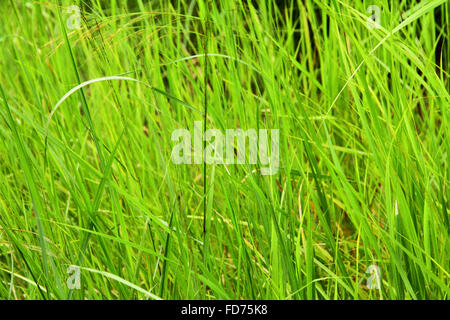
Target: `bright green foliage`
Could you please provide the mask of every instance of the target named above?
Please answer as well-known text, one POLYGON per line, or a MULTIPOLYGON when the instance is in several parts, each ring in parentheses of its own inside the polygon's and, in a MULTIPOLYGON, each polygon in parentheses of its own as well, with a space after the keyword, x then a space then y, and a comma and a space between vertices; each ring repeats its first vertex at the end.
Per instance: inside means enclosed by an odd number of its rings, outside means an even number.
POLYGON ((276 5, 274 1, 140 0, 45 1, 1 0, 0 5, 0 267, 0 299, 445 299, 449 299, 449 174, 449 53, 449 0, 400 1, 376 0, 295 0, 276 5), (184 127, 193 132, 194 121, 203 121, 205 128, 280 129, 280 169, 276 175, 260 176, 257 165, 176 165, 171 162, 171 132, 184 127), (81 6, 81 29, 68 29, 67 20, 73 18, 65 9, 72 4, 81 6), (68 289, 69 265, 81 266, 81 289, 68 289), (380 290, 367 288, 369 265, 379 266, 381 285, 380 290), (368 28, 369 5, 380 7, 380 28, 368 28), (78 86, 68 98, 58 103, 67 92, 78 86))

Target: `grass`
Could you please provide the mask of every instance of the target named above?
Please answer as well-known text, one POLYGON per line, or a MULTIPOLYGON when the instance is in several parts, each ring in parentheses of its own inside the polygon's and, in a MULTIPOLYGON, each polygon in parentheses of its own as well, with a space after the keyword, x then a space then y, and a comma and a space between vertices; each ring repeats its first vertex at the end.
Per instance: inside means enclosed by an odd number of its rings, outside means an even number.
POLYGON ((449 145, 449 34, 450 4, 447 0, 404 1, 299 0, 293 1, 217 1, 197 0, 25 1, 7 0, 0 3, 0 244, 0 299, 449 299, 449 145), (260 176, 257 165, 176 165, 170 161, 172 147, 171 132, 184 127, 193 132, 194 121, 203 121, 204 128, 280 129, 280 167, 277 175, 260 176), (64 9, 73 4, 82 7, 81 29, 70 30, 66 23, 70 16, 64 9), (80 266, 81 289, 70 289, 67 285, 69 265, 80 266), (380 6, 380 28, 367 28, 368 6, 380 6), (366 284, 372 264, 380 269, 380 289, 370 289, 366 284))

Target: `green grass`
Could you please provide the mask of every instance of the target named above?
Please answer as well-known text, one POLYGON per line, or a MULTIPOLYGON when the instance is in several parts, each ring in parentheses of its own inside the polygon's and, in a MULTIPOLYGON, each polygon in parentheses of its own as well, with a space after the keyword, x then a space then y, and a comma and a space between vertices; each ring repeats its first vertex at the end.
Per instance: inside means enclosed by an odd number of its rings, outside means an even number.
POLYGON ((284 7, 271 1, 179 1, 146 0, 40 1, 2 0, 0 4, 0 273, 0 299, 448 299, 450 294, 449 189, 449 53, 450 3, 446 0, 408 1, 296 0, 284 7), (203 121, 205 128, 280 129, 280 169, 276 175, 262 176, 257 171, 258 165, 176 165, 171 162, 172 130, 186 128, 193 132, 194 121, 203 121), (66 6, 81 5, 83 14, 81 30, 68 30, 66 6), (81 266, 81 289, 70 290, 66 284, 69 265, 81 266), (381 28, 368 29, 366 8, 372 4, 381 7, 381 28), (369 289, 366 284, 370 264, 381 268, 381 289, 369 289), (73 94, 60 101, 74 87, 73 94))

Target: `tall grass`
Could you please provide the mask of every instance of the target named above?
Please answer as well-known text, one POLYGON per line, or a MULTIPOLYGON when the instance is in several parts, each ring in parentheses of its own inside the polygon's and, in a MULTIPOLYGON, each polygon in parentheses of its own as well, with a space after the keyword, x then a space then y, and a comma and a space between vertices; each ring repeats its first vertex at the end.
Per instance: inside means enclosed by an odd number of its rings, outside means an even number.
POLYGON ((449 2, 445 0, 407 1, 298 0, 294 1, 169 1, 155 0, 31 1, 5 0, 0 3, 0 238, 0 298, 6 299, 442 299, 449 298, 449 108, 449 2), (204 128, 280 129, 280 169, 276 175, 261 176, 254 165, 176 165, 171 162, 171 132, 182 127, 194 131, 194 121, 203 121, 204 128), (80 30, 68 30, 66 7, 79 4, 83 17, 80 30), (81 267, 81 289, 70 289, 66 284, 70 264, 81 267), (380 268, 380 289, 368 289, 366 272, 371 264, 380 268), (377 5, 381 10, 380 28, 367 28, 368 6, 377 5))

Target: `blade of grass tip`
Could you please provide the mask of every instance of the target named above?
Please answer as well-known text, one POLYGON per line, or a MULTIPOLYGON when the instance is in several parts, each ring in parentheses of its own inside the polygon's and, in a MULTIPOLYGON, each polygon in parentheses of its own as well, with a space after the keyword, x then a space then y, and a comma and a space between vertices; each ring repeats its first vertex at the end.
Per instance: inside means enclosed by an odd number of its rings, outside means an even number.
POLYGON ((0 85, 1 96, 5 105, 10 129, 12 130, 15 141, 16 140, 19 159, 24 171, 26 181, 31 197, 33 205, 33 210, 35 214, 39 238, 40 245, 42 252, 43 266, 45 278, 50 280, 49 276, 48 263, 50 258, 47 253, 47 244, 45 238, 45 232, 44 227, 42 224, 40 216, 44 211, 42 200, 38 191, 32 171, 24 144, 20 135, 17 129, 15 120, 13 118, 3 87, 0 85))

